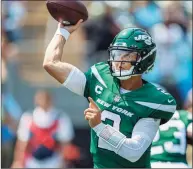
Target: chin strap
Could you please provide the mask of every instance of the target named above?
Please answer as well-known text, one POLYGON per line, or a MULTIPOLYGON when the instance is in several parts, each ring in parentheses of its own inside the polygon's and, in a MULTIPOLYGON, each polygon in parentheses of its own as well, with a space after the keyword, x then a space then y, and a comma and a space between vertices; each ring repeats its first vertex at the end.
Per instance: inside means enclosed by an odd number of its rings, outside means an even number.
POLYGON ((115 77, 121 80, 127 80, 133 76, 124 76, 122 77, 115 77))
POLYGON ((114 70, 116 71, 111 74, 115 77, 116 77, 121 80, 126 80, 130 78, 131 78, 134 68, 134 66, 133 66, 128 70, 114 70))

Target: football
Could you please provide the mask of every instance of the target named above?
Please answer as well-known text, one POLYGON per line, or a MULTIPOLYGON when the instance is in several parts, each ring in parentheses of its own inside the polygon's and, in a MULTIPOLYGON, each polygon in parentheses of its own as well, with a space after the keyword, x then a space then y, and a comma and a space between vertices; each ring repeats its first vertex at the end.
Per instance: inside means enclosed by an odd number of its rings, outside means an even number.
POLYGON ((78 1, 74 1, 56 0, 58 1, 51 0, 47 0, 47 1, 46 5, 49 12, 52 17, 59 22, 64 24, 65 25, 74 25, 81 19, 83 19, 83 22, 87 20, 88 18, 88 12, 85 6, 82 2, 78 1))

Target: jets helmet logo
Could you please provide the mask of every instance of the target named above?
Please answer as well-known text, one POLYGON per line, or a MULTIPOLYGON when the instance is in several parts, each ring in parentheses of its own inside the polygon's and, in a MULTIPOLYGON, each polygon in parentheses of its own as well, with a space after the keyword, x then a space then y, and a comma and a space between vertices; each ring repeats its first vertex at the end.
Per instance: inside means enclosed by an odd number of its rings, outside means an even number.
POLYGON ((151 37, 146 35, 138 35, 138 36, 133 38, 137 41, 143 40, 147 45, 151 45, 152 43, 153 42, 151 37))

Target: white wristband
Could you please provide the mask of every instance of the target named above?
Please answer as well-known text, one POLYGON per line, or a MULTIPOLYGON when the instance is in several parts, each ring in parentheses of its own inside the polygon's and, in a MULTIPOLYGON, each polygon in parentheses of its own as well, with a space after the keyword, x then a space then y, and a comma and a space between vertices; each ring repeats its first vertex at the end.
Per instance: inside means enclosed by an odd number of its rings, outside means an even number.
POLYGON ((64 28, 62 28, 58 27, 55 34, 56 36, 58 34, 63 36, 67 42, 68 37, 69 39, 70 33, 64 28))

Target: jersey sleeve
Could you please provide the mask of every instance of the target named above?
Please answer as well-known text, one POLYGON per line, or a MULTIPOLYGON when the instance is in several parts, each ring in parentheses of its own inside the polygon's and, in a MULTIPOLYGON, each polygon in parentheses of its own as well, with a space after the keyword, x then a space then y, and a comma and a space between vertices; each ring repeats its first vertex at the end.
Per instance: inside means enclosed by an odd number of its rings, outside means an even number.
POLYGON ((170 95, 167 97, 166 97, 162 103, 158 104, 157 108, 151 113, 149 117, 155 118, 157 119, 161 119, 161 123, 159 124, 163 124, 169 121, 172 117, 176 110, 176 102, 174 98, 170 95))
POLYGON ((82 96, 84 95, 84 92, 86 83, 86 79, 85 75, 82 71, 75 67, 73 67, 73 70, 72 70, 63 84, 63 86, 64 86, 71 91, 76 94, 82 96))

